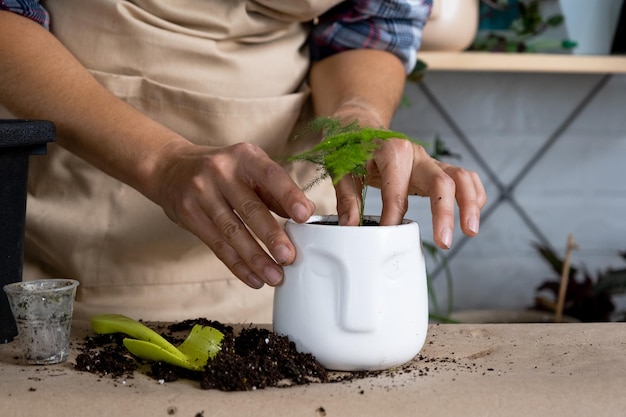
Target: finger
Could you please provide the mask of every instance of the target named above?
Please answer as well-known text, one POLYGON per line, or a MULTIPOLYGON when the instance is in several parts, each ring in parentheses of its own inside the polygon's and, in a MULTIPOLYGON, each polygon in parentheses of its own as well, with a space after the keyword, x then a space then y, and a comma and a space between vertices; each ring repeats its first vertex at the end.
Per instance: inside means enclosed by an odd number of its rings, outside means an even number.
MULTIPOLYGON (((230 271, 242 281, 253 288, 261 288, 266 280, 261 278, 248 264, 239 254, 239 253, 223 236, 222 230, 217 226, 199 205, 188 203, 189 200, 182 202, 177 211, 177 216, 179 225, 191 231, 210 248, 219 259, 228 267, 230 271)), ((229 228, 222 224, 221 229, 229 228)), ((222 200, 221 205, 226 204, 222 200)))
POLYGON ((218 229, 214 226, 212 222, 207 222, 204 226, 204 230, 208 231, 208 236, 214 236, 205 242, 219 259, 226 265, 233 274, 243 282, 252 288, 259 289, 264 286, 266 279, 263 279, 248 266, 247 262, 243 260, 239 254, 228 242, 221 238, 218 229))
MULTIPOLYGON (((243 231, 240 227, 245 227, 244 224, 257 236, 270 251, 276 262, 280 264, 288 264, 294 261, 295 255, 295 248, 282 227, 271 213, 269 209, 260 199, 257 194, 244 186, 234 187, 230 184, 227 190, 223 190, 224 195, 229 203, 235 210, 238 215, 237 229, 233 229, 233 238, 227 237, 228 241, 237 249, 241 246, 241 253, 247 253, 255 247, 245 234, 250 235, 247 229, 243 231), (244 239, 241 242, 234 239, 244 239)), ((231 222, 235 220, 227 213, 223 213, 227 222, 231 222)), ((279 282, 267 282, 274 285, 279 282)), ((234 222, 231 227, 236 227, 234 222)), ((254 245, 258 246, 255 240, 254 245)))
MULTIPOLYGON (((230 204, 221 204, 217 207, 213 207, 210 217, 218 232, 218 239, 211 244, 221 244, 220 240, 222 240, 235 250, 240 257, 252 271, 266 283, 273 286, 282 282, 283 276, 282 268, 269 256, 250 232, 240 217, 230 208, 230 204)), ((267 216, 262 216, 272 222, 275 230, 284 235, 283 239, 287 254, 279 252, 278 256, 293 257, 295 252, 289 241, 286 235, 266 208, 264 210, 267 216)), ((245 210, 252 206, 257 206, 259 215, 263 212, 263 205, 258 201, 254 201, 254 197, 246 194, 253 194, 242 191, 244 203, 235 202, 235 209, 245 210), (243 204, 244 208, 237 204, 243 204)))
MULTIPOLYGON (((262 212, 262 204, 246 184, 239 180, 232 180, 215 183, 204 182, 200 192, 194 194, 194 198, 183 198, 178 201, 176 208, 176 217, 181 225, 194 233, 213 250, 220 259, 243 281, 254 287, 258 287, 259 281, 274 285, 279 284, 283 278, 283 271, 265 251, 236 213, 234 204, 257 205, 262 212), (228 195, 224 189, 235 195, 241 195, 244 201, 252 201, 245 203, 228 201, 228 195)), ((275 223, 275 228, 284 234, 284 239, 290 244, 287 236, 279 225, 275 223)), ((276 222, 265 207, 265 211, 271 221, 276 222)))
POLYGON ((484 185, 479 176, 477 172, 472 171, 472 179, 477 190, 477 201, 480 209, 484 208, 487 202, 487 194, 484 185))
MULTIPOLYGON (((238 172, 244 182, 238 187, 234 187, 230 184, 222 188, 222 192, 226 197, 229 203, 237 212, 249 228, 264 244, 278 263, 284 265, 290 264, 295 260, 296 250, 283 228, 271 213, 269 207, 301 223, 309 219, 314 212, 315 206, 281 166, 271 159, 258 147, 245 146, 240 149, 238 172)), ((270 284, 275 285, 275 281, 270 284)))
POLYGON ((297 222, 302 223, 309 219, 315 209, 315 204, 310 201, 281 165, 272 160, 264 151, 254 145, 246 144, 239 144, 237 149, 240 173, 252 189, 263 190, 258 194, 267 198, 270 203, 277 204, 281 208, 277 211, 284 213, 297 222))
POLYGON ((456 185, 456 200, 459 207, 461 228, 464 233, 469 236, 474 236, 478 233, 480 224, 480 212, 486 201, 486 193, 483 185, 477 173, 444 163, 439 163, 440 167, 453 179, 456 185))
POLYGON ((454 181, 426 151, 421 146, 413 145, 413 168, 411 177, 409 190, 411 194, 426 196, 430 198, 432 216, 434 241, 440 248, 447 249, 451 248, 455 219, 454 215, 455 205, 456 186, 454 181))
POLYGON ((412 144, 404 140, 392 140, 387 142, 379 149, 375 153, 373 162, 376 166, 375 169, 380 177, 380 184, 383 207, 381 215, 381 225, 393 225, 400 224, 405 215, 408 208, 408 191, 413 161, 413 153, 411 148, 412 144))
POLYGON ((451 248, 454 228, 455 188, 455 184, 453 180, 442 171, 431 180, 432 184, 429 191, 429 195, 431 203, 431 207, 434 238, 435 242, 440 248, 447 249, 451 248))
POLYGON ((363 187, 363 183, 360 179, 347 175, 335 185, 338 217, 339 217, 339 225, 350 226, 356 226, 360 224, 360 209, 362 200, 362 196, 361 192, 363 187))
MULTIPOLYGON (((222 212, 214 221, 216 227, 226 243, 234 249, 252 271, 266 283, 273 286, 280 284, 283 278, 283 269, 267 254, 250 233, 239 217, 233 212, 222 212)), ((296 251, 290 250, 289 254, 296 251)))

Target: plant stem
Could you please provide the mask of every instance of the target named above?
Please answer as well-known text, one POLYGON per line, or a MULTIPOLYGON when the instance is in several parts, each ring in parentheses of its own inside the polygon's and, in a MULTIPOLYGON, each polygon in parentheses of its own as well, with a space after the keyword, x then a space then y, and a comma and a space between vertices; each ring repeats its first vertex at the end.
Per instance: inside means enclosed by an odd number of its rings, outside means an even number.
POLYGON ((359 218, 360 226, 363 226, 364 222, 364 210, 367 193, 368 187, 367 182, 365 176, 363 179, 362 177, 361 188, 361 203, 359 209, 360 210, 359 214, 359 218))

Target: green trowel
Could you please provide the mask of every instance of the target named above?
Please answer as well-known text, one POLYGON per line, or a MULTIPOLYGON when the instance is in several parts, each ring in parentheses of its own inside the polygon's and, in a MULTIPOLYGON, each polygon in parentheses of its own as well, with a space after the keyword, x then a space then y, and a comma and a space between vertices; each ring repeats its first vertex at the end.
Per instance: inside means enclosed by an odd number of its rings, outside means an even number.
POLYGON ((123 340, 124 346, 134 355, 145 360, 160 361, 195 371, 201 371, 209 359, 215 356, 221 348, 221 342, 224 336, 222 332, 210 326, 195 325, 186 339, 180 346, 176 347, 154 331, 143 324, 126 316, 118 314, 104 314, 91 317, 91 326, 96 333, 101 334, 122 333, 131 337, 123 340))

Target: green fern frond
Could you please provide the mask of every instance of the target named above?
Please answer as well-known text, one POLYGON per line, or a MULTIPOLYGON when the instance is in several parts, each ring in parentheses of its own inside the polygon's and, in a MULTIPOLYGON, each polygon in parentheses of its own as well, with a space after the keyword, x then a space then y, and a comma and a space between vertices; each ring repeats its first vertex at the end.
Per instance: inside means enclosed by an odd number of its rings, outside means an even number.
POLYGON ((367 175, 366 164, 372 158, 375 151, 381 146, 381 142, 392 138, 409 139, 405 134, 393 131, 359 126, 358 122, 353 122, 343 126, 337 118, 319 117, 312 120, 308 126, 308 130, 322 132, 323 140, 312 149, 290 157, 288 161, 306 161, 317 165, 321 168, 320 178, 313 181, 316 183, 330 175, 334 185, 338 183, 343 177, 350 174, 361 179, 367 175))
POLYGON ((310 190, 330 176, 326 171, 320 168, 319 167, 317 171, 321 173, 318 175, 306 185, 302 190, 306 192, 310 190))
POLYGON ((360 191, 363 197, 361 203, 361 223, 363 218, 363 211, 364 198, 367 187, 367 164, 373 157, 376 150, 381 146, 383 141, 395 138, 413 140, 403 133, 384 129, 378 129, 367 127, 362 127, 355 121, 344 125, 337 118, 317 117, 310 122, 307 127, 307 131, 321 132, 323 140, 311 149, 288 158, 288 162, 299 161, 309 162, 317 165, 319 174, 305 187, 305 191, 329 177, 335 186, 343 178, 348 175, 361 180, 361 182, 355 182, 355 187, 361 183, 366 185, 360 191))

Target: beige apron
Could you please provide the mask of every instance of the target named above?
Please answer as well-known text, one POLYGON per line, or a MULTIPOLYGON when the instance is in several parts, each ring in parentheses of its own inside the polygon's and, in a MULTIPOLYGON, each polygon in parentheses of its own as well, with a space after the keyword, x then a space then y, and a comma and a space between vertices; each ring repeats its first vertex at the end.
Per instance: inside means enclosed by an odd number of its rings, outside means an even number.
MULTIPOLYGON (((52 15, 52 31, 109 91, 195 143, 224 146, 240 142, 254 142, 273 155, 285 155, 312 145, 312 140, 288 140, 310 115, 309 94, 304 80, 309 67, 306 46, 306 23, 339 1, 297 1, 189 0, 181 2, 162 0, 51 0, 44 3, 52 15)), ((56 145, 50 145, 47 157, 31 158, 25 250, 25 279, 54 276, 80 279, 75 316, 84 319, 95 313, 114 312, 149 320, 175 320, 203 317, 230 322, 270 322, 273 289, 254 290, 237 280, 198 238, 174 225, 158 207, 131 188, 115 180, 56 145)), ((326 185, 311 194, 321 213, 335 211, 334 192, 326 185)), ((288 167, 296 180, 304 183, 311 176, 310 167, 288 167)))

